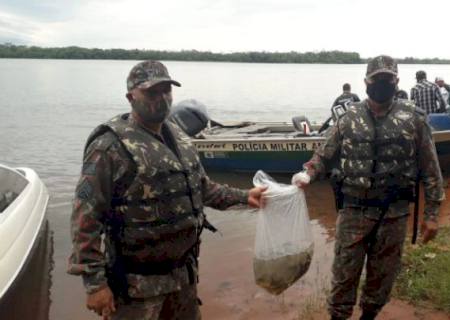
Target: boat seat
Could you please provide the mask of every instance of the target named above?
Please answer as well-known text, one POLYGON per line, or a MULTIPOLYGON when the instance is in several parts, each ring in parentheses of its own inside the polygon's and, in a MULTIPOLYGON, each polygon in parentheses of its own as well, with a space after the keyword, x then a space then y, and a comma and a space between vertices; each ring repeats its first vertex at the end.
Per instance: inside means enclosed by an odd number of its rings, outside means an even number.
POLYGON ((8 191, 0 193, 0 213, 1 213, 17 198, 18 194, 12 191, 8 191))

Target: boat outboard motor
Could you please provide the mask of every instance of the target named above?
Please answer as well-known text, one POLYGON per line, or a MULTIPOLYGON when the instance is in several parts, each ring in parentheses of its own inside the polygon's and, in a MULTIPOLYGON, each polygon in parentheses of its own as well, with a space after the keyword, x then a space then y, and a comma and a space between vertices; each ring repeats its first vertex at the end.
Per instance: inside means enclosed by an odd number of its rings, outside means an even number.
POLYGON ((306 135, 310 135, 312 131, 312 128, 310 123, 306 116, 297 116, 292 118, 292 122, 295 129, 302 134, 306 135))
POLYGON ((207 127, 209 119, 206 109, 205 105, 193 99, 185 100, 179 102, 171 108, 171 112, 169 116, 169 120, 179 125, 186 134, 192 137, 194 136, 207 127))

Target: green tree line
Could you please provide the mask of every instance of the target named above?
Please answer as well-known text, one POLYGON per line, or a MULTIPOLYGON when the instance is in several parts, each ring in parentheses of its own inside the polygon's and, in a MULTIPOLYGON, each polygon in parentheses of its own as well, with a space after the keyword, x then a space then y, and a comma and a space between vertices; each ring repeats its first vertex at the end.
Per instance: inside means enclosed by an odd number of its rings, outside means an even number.
MULTIPOLYGON (((206 61, 229 62, 268 63, 326 63, 351 64, 366 63, 368 59, 364 59, 360 57, 359 53, 354 52, 332 51, 308 52, 303 53, 294 51, 288 52, 245 52, 223 53, 216 53, 208 51, 187 50, 177 51, 155 50, 139 50, 84 48, 75 46, 46 48, 34 46, 16 45, 9 43, 0 44, 0 58, 19 58, 42 59, 100 59, 123 60, 144 60, 148 59, 161 60, 186 61, 206 61)), ((399 63, 417 64, 450 64, 450 59, 429 58, 421 59, 410 57, 406 57, 398 60, 399 63)))
POLYGON ((17 45, 6 43, 0 45, 0 58, 21 58, 44 59, 101 59, 124 60, 144 60, 148 59, 163 60, 188 61, 209 61, 232 62, 283 63, 359 63, 363 62, 358 53, 352 52, 331 51, 311 52, 300 53, 296 52, 245 52, 223 53, 215 53, 208 51, 187 50, 177 51, 153 50, 141 50, 135 49, 131 50, 119 49, 91 49, 73 46, 69 47, 51 48, 45 48, 34 46, 17 45))

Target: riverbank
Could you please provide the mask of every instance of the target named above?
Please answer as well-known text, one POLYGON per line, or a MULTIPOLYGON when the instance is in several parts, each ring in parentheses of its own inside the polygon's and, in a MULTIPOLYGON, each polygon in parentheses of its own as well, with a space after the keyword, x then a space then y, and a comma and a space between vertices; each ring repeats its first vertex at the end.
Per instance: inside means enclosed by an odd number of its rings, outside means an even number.
MULTIPOLYGON (((329 51, 299 52, 294 51, 284 52, 252 51, 224 53, 222 52, 200 51, 194 49, 177 51, 142 49, 127 49, 113 48, 109 49, 97 48, 86 48, 77 46, 59 47, 44 47, 20 45, 16 45, 12 43, 4 43, 0 45, 0 58, 39 59, 68 59, 83 60, 87 59, 100 60, 153 60, 176 61, 230 62, 251 63, 291 63, 314 64, 366 64, 369 58, 361 58, 359 53, 334 50, 329 51)), ((450 64, 450 59, 428 58, 419 58, 407 57, 403 58, 395 57, 400 64, 450 64)))
MULTIPOLYGON (((307 190, 307 198, 315 241, 315 249, 313 261, 307 274, 290 288, 285 291, 281 296, 275 297, 256 286, 253 282, 252 257, 255 225, 255 216, 243 217, 238 214, 233 215, 234 221, 224 216, 228 213, 214 213, 209 215, 222 231, 223 235, 218 237, 205 234, 200 263, 200 273, 199 296, 203 300, 202 313, 204 319, 231 320, 329 320, 326 310, 325 299, 326 292, 330 282, 330 271, 333 255, 335 214, 333 210, 331 191, 326 183, 318 183, 310 186, 307 190)), ((377 320, 450 320, 450 314, 430 309, 417 307, 397 299, 393 299, 384 307, 377 320)), ((446 194, 448 198, 441 208, 440 225, 450 225, 450 189, 447 182, 446 194)), ((359 319, 359 310, 356 306, 352 320, 359 319)))

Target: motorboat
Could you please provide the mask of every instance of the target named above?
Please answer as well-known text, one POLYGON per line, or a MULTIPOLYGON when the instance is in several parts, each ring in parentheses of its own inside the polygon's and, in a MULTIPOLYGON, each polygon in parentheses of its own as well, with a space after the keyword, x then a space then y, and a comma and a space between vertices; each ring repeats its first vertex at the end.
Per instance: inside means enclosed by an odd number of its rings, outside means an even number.
POLYGON ((0 301, 20 276, 37 245, 41 232, 45 228, 46 222, 46 211, 49 195, 46 187, 35 171, 29 168, 11 168, 4 165, 0 165, 0 265, 0 301))
MULTIPOLYGON (((291 123, 258 123, 248 123, 242 126, 228 127, 212 127, 203 131, 201 135, 197 135, 192 141, 199 153, 202 163, 207 170, 219 171, 252 172, 262 170, 267 172, 290 173, 301 171, 303 163, 310 159, 313 153, 325 140, 325 136, 312 128, 308 133, 298 131, 291 123)), ((446 130, 433 130, 432 134, 441 168, 446 173, 450 168, 450 127, 446 130)))
POLYGON ((308 133, 297 131, 292 124, 283 122, 252 122, 240 124, 228 124, 224 126, 213 126, 207 129, 192 139, 193 144, 199 153, 202 164, 207 170, 220 171, 247 172, 254 172, 258 170, 283 173, 300 171, 303 163, 310 159, 313 153, 324 141, 324 137, 312 128, 308 133))
MULTIPOLYGON (((197 148, 204 168, 211 171, 232 172, 255 172, 259 170, 276 173, 292 173, 301 170, 303 163, 309 160, 314 152, 325 140, 326 131, 341 115, 345 113, 346 107, 340 106, 333 107, 332 111, 333 115, 323 123, 311 123, 306 116, 297 116, 292 118, 292 122, 254 122, 220 123, 210 120, 203 108, 198 108, 192 99, 184 103, 184 108, 178 107, 169 119, 175 122, 191 137, 193 145, 197 148)), ((432 133, 442 170, 447 172, 450 168, 450 114, 431 114, 428 119, 432 129, 432 133)))

